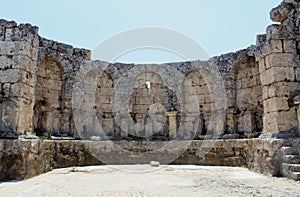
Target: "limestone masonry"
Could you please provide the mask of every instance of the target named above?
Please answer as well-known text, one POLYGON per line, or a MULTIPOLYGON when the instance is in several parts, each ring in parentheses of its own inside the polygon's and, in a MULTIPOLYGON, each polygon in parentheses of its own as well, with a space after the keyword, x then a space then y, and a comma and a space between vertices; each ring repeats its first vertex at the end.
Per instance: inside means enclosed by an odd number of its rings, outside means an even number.
POLYGON ((300 181, 300 40, 299 29, 300 13, 297 1, 284 1, 270 12, 271 20, 277 23, 267 27, 266 34, 258 35, 256 44, 246 49, 212 58, 207 61, 197 61, 162 64, 144 64, 140 65, 91 61, 91 51, 84 49, 80 49, 41 37, 38 33, 38 28, 29 24, 17 24, 12 21, 0 20, 0 139, 0 179, 23 179, 43 173, 55 168, 79 165, 139 163, 148 163, 153 160, 168 163, 168 158, 178 153, 171 148, 164 147, 165 143, 176 143, 176 149, 187 148, 171 162, 175 164, 191 164, 244 166, 262 173, 275 176, 284 176, 300 181), (104 161, 93 154, 98 151, 104 161), (155 152, 149 156, 140 153, 155 152), (71 139, 77 139, 69 141, 56 139, 71 139), (91 151, 94 147, 98 147, 96 151, 91 151), (114 147, 109 143, 114 141, 114 147))

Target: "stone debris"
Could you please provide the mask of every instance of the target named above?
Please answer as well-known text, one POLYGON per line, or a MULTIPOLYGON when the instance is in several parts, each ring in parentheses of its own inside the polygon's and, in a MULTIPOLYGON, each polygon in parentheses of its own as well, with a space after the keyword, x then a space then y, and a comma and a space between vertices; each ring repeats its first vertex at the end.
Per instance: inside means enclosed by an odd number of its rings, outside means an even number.
POLYGON ((160 165, 160 163, 156 161, 151 161, 150 164, 151 167, 159 167, 160 165))

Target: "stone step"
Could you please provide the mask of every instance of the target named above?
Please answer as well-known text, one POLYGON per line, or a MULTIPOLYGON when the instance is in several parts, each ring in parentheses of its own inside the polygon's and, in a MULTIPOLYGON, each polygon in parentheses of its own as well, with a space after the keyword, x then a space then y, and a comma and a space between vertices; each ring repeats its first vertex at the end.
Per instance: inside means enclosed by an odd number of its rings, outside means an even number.
POLYGON ((295 173, 291 173, 291 177, 288 177, 296 181, 300 181, 300 172, 293 172, 295 173))
POLYGON ((300 164, 300 156, 298 155, 285 155, 283 159, 284 161, 284 163, 291 164, 300 164))
POLYGON ((299 153, 296 148, 292 147, 283 147, 280 149, 283 154, 286 155, 299 155, 299 153))
POLYGON ((283 162, 282 167, 285 172, 300 172, 300 164, 291 164, 284 163, 283 162))

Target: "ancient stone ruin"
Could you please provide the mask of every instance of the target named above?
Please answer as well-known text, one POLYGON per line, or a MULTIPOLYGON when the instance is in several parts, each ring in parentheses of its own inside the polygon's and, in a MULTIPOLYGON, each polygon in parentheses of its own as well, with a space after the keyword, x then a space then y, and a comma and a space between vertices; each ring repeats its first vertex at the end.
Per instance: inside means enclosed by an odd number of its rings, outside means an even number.
POLYGON ((23 179, 43 173, 55 168, 79 165, 142 163, 148 163, 153 160, 163 163, 244 166, 255 171, 274 176, 284 176, 300 181, 300 62, 299 7, 296 1, 285 1, 270 12, 271 19, 276 23, 267 27, 266 34, 258 35, 256 44, 246 49, 212 58, 207 61, 197 61, 163 64, 133 64, 111 63, 100 61, 91 61, 91 51, 77 48, 41 37, 38 33, 38 28, 29 24, 17 24, 12 21, 0 20, 0 138, 0 179, 23 179))

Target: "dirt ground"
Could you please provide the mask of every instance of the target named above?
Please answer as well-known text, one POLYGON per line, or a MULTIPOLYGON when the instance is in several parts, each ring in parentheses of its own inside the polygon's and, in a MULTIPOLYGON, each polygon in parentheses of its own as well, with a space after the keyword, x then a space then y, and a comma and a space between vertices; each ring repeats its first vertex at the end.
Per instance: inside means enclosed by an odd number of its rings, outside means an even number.
POLYGON ((130 166, 105 166, 77 167, 53 170, 53 171, 25 181, 20 181, 4 182, 0 183, 0 197, 20 196, 24 197, 47 196, 81 196, 131 196, 170 196, 174 197, 179 196, 271 196, 289 196, 293 197, 300 196, 300 182, 296 182, 285 178, 276 178, 264 176, 250 171, 243 168, 221 167, 185 166, 163 166, 156 168, 145 165, 134 165, 130 166))

